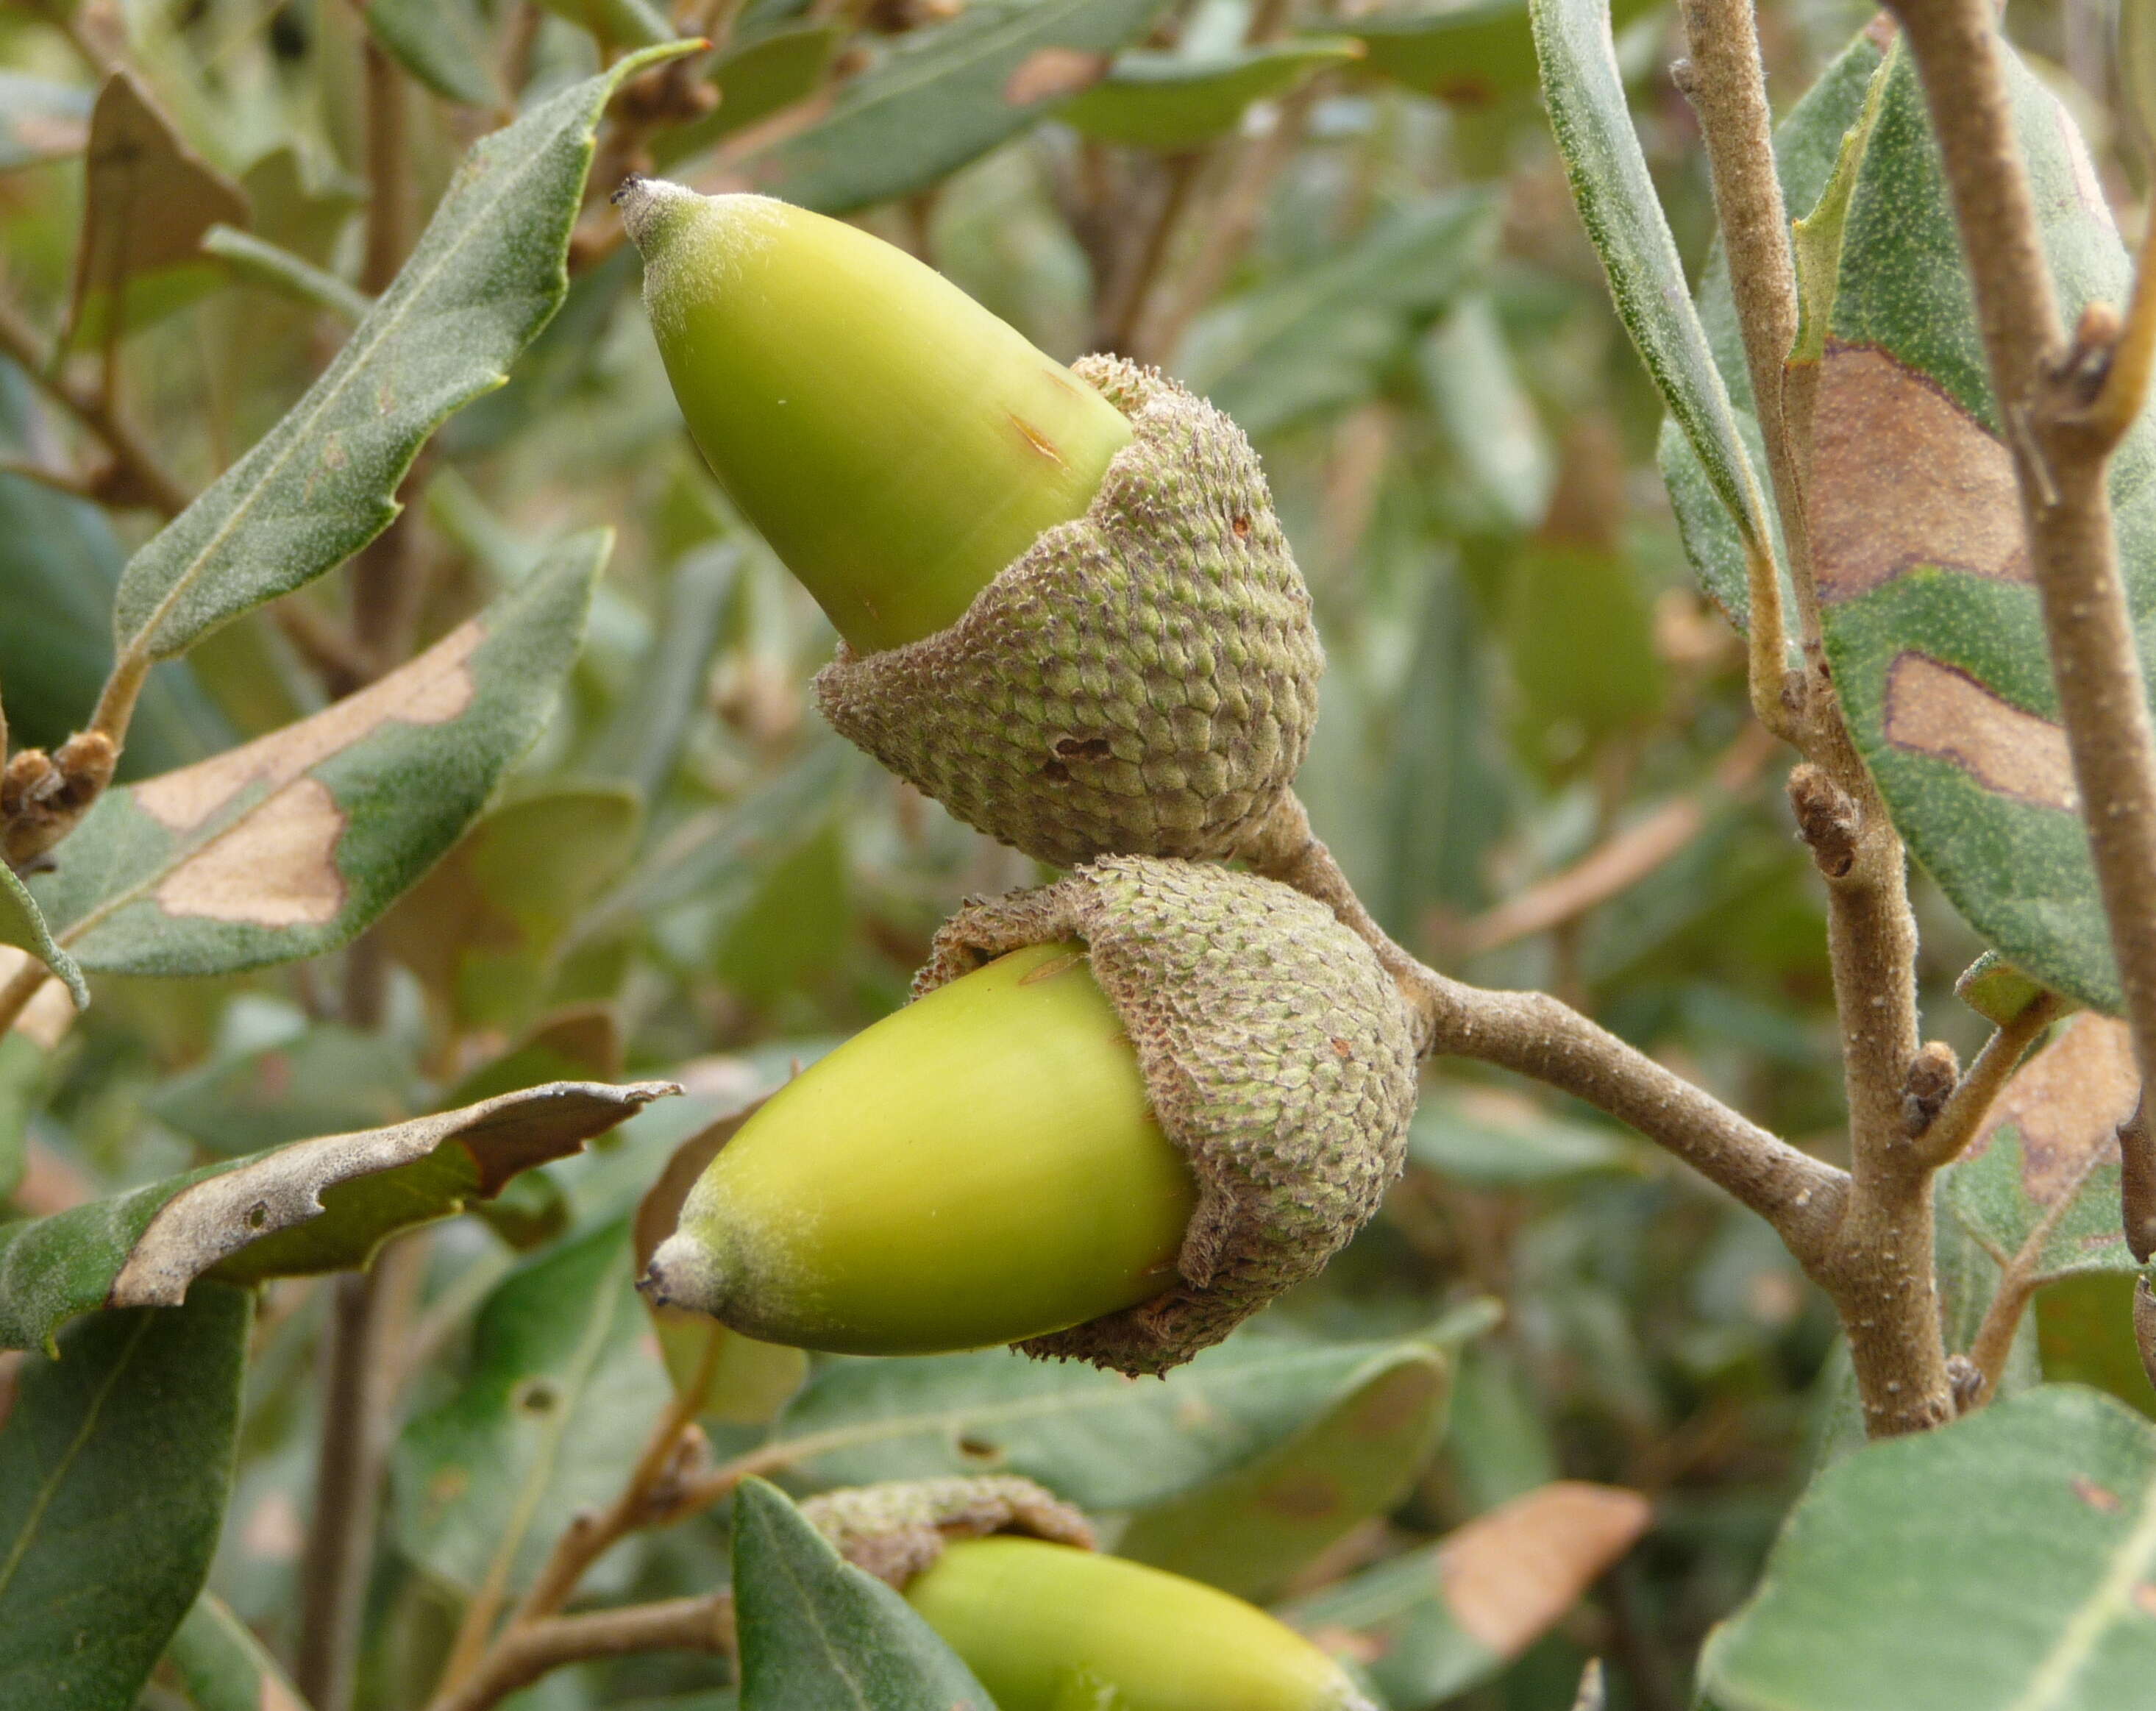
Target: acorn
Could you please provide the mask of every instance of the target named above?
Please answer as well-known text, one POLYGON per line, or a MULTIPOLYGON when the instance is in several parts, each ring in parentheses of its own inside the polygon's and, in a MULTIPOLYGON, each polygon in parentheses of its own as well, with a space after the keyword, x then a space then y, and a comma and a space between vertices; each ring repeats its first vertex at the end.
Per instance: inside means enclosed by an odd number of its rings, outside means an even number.
POLYGON ((723 486, 830 616, 842 639, 836 659, 816 680, 819 704, 839 731, 970 824, 1047 862, 1069 866, 1110 853, 1216 858, 1234 854, 1288 788, 1306 751, 1323 661, 1306 590, 1250 444, 1228 419, 1158 373, 1103 356, 1060 366, 921 262, 855 229, 765 197, 704 197, 665 182, 631 179, 615 195, 645 262, 645 297, 656 339, 691 431, 723 486))
POLYGON ((855 1354, 931 1353, 1011 1342, 1037 1355, 1076 1358, 1129 1374, 1163 1372, 1214 1343, 1286 1287, 1314 1274, 1372 1214, 1401 1164, 1417 1063, 1403 1002, 1368 948, 1319 903, 1275 882, 1209 866, 1128 856, 1097 862, 1048 887, 970 904, 942 928, 910 1005, 844 1045, 774 1096, 716 1156, 688 1195, 675 1231, 654 1252, 644 1285, 661 1303, 706 1313, 763 1341, 855 1354))
POLYGON ((1299 1634, 1244 1601, 1194 1580, 1097 1552, 1084 1518, 1029 1480, 1002 1477, 926 1480, 833 1492, 804 1503, 802 1511, 850 1561, 893 1585, 963 1660, 1004 1711, 1067 1711, 1074 1706, 1113 1703, 1121 1711, 1374 1711, 1336 1662, 1299 1634))

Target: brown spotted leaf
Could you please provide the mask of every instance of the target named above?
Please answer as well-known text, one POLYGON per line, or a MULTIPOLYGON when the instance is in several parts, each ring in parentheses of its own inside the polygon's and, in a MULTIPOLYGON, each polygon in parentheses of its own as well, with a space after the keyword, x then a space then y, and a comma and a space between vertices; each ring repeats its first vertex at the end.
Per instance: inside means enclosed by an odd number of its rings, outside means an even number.
POLYGON ((1384 1562, 1282 1612, 1320 1642, 1359 1660, 1391 1704, 1425 1705, 1449 1698, 1496 1676, 1568 1612, 1593 1584, 1637 1541, 1652 1518, 1648 1499, 1629 1489, 1560 1480, 1536 1487, 1466 1523, 1433 1545, 1384 1562))
POLYGON ((1753 1598, 1712 1636, 1701 1661, 1700 1686, 1707 1701, 1725 1711, 2118 1711, 2147 1702, 2156 1655, 2156 1427, 2116 1400, 2076 1385, 2043 1385, 1935 1431, 1875 1443, 1828 1468, 1809 1487, 1784 1525, 1753 1598))
POLYGON ((124 69, 106 79, 92 112, 86 158, 86 202, 74 270, 71 340, 90 347, 141 326, 200 295, 218 283, 220 271, 201 252, 201 239, 213 225, 247 226, 251 213, 246 193, 188 149, 138 77, 124 69))
POLYGON ((2100 1015, 2082 1015, 2066 1025, 2051 1044, 2025 1063, 2002 1092, 1966 1156, 1950 1172, 1944 1193, 1949 1209, 1994 1258, 2005 1264, 2035 1239, 2035 1275, 2046 1278, 2085 1272, 2134 1272, 2141 1269, 2126 1244, 2121 1225, 2119 1128, 2133 1112, 2141 1085, 2125 1025, 2100 1015))
POLYGON ((1106 75, 1113 52, 1142 36, 1163 8, 1160 0, 976 0, 952 22, 901 38, 881 62, 849 82, 827 113, 810 126, 744 163, 745 185, 826 213, 840 213, 910 193, 936 182, 1045 116, 1106 75))
MULTIPOLYGON (((1798 229, 1805 325, 1788 378, 1792 393, 1815 388, 1810 496, 1829 659, 1852 734, 1909 846, 1968 919, 2011 964, 2042 985, 2115 1014, 2121 997, 2052 686, 2004 428, 1991 393, 1958 236, 1916 74, 1905 48, 1868 31, 1789 121, 1810 113, 1800 174, 1784 170, 1798 229), (1851 140, 1837 166, 1825 146, 1847 131, 1851 140)), ((2032 182, 2046 254, 2069 321, 2090 301, 2123 302, 2131 271, 2083 141, 2063 106, 2003 44, 2016 128, 2032 182)), ((2156 441, 2144 423, 2130 436, 2111 469, 2123 572, 2137 623, 2146 629, 2156 606, 2156 441)), ((1666 435, 1665 470, 1696 567, 1725 604, 1742 574, 1741 556, 1666 435)), ((1743 359, 1733 342, 1717 341, 1717 353, 1735 389, 1743 359)))
POLYGON ((237 1283, 358 1267, 394 1231, 454 1214, 470 1200, 490 1198, 521 1170, 570 1154, 676 1088, 670 1084, 562 1082, 504 1095, 471 1107, 357 1133, 320 1138, 206 1167, 41 1219, 0 1226, 0 1348, 43 1348, 69 1318, 103 1308, 174 1306, 198 1277, 237 1283))
POLYGON ((348 941, 429 870, 482 810, 498 781, 536 737, 575 654, 608 536, 598 531, 564 541, 517 587, 396 672, 308 719, 193 766, 106 794, 32 887, 61 943, 89 969, 172 974, 214 974, 317 954, 348 941))

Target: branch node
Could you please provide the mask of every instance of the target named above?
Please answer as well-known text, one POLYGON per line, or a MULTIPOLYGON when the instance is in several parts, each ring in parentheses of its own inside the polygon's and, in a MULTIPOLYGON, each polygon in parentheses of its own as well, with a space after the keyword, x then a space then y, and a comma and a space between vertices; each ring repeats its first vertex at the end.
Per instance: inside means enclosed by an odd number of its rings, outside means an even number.
POLYGON ((1947 1367, 1950 1387, 1958 1414, 1967 1414, 1974 1410, 1984 1399, 1988 1385, 1986 1378, 1981 1369, 1967 1354, 1957 1354, 1948 1357, 1947 1367))
POLYGON ((1845 878, 1855 867, 1861 825, 1856 802, 1820 767, 1807 762, 1792 768, 1786 788, 1796 817, 1799 838, 1808 845, 1821 873, 1831 881, 1845 878))
POLYGON ((1944 1041, 1933 1040, 1924 1045, 1909 1062, 1903 1088, 1904 1132, 1912 1139, 1923 1134, 1931 1126, 1960 1081, 1960 1066, 1954 1049, 1944 1041))

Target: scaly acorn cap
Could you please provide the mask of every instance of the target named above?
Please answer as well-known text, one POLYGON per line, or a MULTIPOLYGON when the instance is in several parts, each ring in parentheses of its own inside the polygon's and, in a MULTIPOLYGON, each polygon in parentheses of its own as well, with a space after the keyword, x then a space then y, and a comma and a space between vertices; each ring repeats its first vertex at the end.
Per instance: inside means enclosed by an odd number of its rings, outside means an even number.
POLYGON ((1137 1058, 1155 1117, 1191 1166, 1200 1196, 1177 1257, 1178 1283, 1154 1299, 1019 1344, 1037 1357, 1075 1358, 1131 1374, 1163 1373, 1215 1342, 1284 1289, 1317 1273, 1373 1215, 1401 1166, 1417 1090, 1417 1059, 1404 1000, 1370 949, 1323 905, 1276 882, 1214 866, 1145 856, 1104 859, 1044 888, 968 904, 940 930, 913 989, 918 999, 1019 947, 1071 939, 1086 945, 1093 978, 1122 1019, 1137 1058))
POLYGON ((952 1540, 1010 1533, 1093 1550, 1098 1544, 1094 1531, 1082 1514, 1031 1481, 1014 1475, 926 1478, 833 1490, 802 1503, 801 1512, 849 1561, 902 1591, 913 1577, 933 1565, 952 1540))
POLYGON ((819 705, 837 730, 969 824, 1040 860, 1065 867, 1114 853, 1216 859, 1231 856, 1291 784, 1307 751, 1324 660, 1305 586, 1281 527, 1255 453, 1231 420, 1164 376, 1111 357, 1090 357, 1072 367, 1128 417, 1132 432, 1081 518, 1045 530, 948 628, 902 646, 864 655, 845 644, 815 681, 819 705))
POLYGON ((1007 1711, 1055 1711, 1110 1701, 1124 1711, 1374 1711, 1337 1663, 1294 1630, 1239 1598, 1183 1577, 1097 1552, 1084 1517, 1031 1482, 1011 1476, 901 1482, 829 1493, 803 1503, 801 1511, 849 1560, 897 1588, 1007 1711))

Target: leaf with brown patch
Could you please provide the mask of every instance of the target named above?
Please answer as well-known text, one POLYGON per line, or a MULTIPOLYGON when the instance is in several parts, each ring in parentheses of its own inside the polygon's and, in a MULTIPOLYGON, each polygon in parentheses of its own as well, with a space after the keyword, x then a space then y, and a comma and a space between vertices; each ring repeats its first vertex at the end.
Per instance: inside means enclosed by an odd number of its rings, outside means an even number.
POLYGON ((187 146, 140 79, 124 69, 106 78, 93 109, 87 146, 85 203, 74 270, 70 341, 84 347, 114 339, 186 304, 218 284, 220 271, 201 254, 201 239, 213 225, 247 226, 252 212, 245 193, 187 146))
POLYGON ((85 967, 116 972, 204 974, 311 956, 346 943, 424 874, 483 810, 497 782, 536 737, 577 650, 591 593, 610 542, 597 532, 562 542, 517 587, 397 671, 310 718, 187 768, 105 794, 32 886, 59 939, 85 967))
POLYGON ((2121 1232, 2118 1128, 2132 1114, 2139 1096, 2139 1079, 2124 1025, 2105 1017, 2084 1014, 2066 1023, 2051 1044, 2025 1064, 2001 1092, 1966 1156, 1950 1172, 1944 1190, 1947 1206, 1993 1257, 2005 1265, 2035 1238, 2039 1243, 2035 1274, 2041 1281, 2079 1272, 2132 1273, 2140 1270, 2121 1232))
POLYGON ((1391 1703, 1423 1705, 1448 1699, 1495 1676, 1569 1612, 1591 1585, 1635 1544, 1652 1518, 1647 1498, 1625 1488, 1559 1480, 1536 1487, 1460 1527, 1437 1544, 1383 1563, 1290 1607, 1284 1614, 1306 1631, 1340 1636, 1335 1650, 1353 1649, 1391 1703))
POLYGON ((209 1166, 46 1217, 0 1227, 0 1348, 44 1348, 69 1318, 103 1308, 177 1305, 198 1277, 242 1283, 361 1267, 395 1231, 455 1214, 470 1199, 490 1197, 520 1171, 572 1152, 676 1087, 653 1082, 619 1087, 566 1082, 501 1096, 475 1106, 377 1129, 316 1139, 209 1166))

